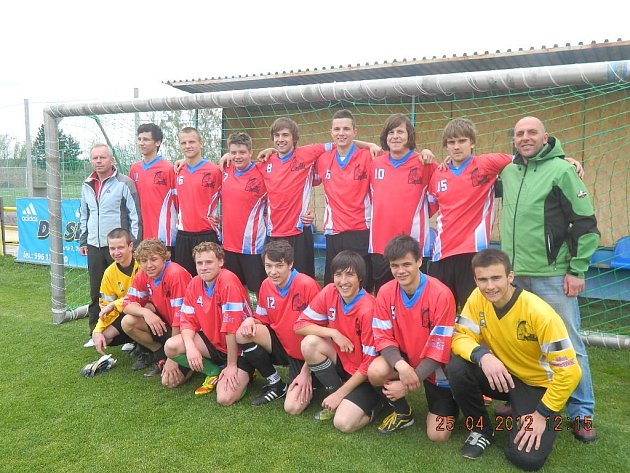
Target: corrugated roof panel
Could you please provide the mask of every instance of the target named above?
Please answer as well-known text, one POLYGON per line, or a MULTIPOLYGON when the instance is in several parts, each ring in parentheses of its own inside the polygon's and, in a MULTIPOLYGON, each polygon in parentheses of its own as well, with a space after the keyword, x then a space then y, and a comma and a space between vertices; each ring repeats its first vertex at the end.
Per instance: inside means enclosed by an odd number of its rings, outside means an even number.
POLYGON ((319 68, 295 71, 248 75, 228 78, 169 81, 165 83, 185 92, 196 93, 276 87, 298 85, 404 77, 504 69, 625 60, 630 59, 630 41, 619 40, 616 42, 592 43, 584 45, 557 47, 536 49, 490 53, 456 56, 406 61, 407 60, 343 67, 319 68))

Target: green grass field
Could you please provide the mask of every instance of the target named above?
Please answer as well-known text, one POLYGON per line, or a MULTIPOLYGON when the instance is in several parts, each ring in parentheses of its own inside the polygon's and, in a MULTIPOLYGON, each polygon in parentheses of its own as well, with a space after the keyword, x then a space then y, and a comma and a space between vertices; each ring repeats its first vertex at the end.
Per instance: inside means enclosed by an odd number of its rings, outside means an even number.
MULTIPOLYGON (((423 471, 462 472, 517 471, 504 459, 501 448, 507 438, 506 432, 498 432, 496 444, 477 461, 464 460, 458 453, 467 433, 458 429, 448 443, 432 444, 426 438, 423 419, 426 408, 423 393, 416 393, 410 399, 418 422, 407 430, 388 437, 379 436, 373 425, 349 436, 335 431, 331 424, 319 424, 311 418, 318 408, 314 404, 302 416, 294 418, 285 415, 279 402, 256 408, 249 405, 252 394, 260 390, 264 381, 258 378, 243 401, 229 408, 219 407, 212 397, 195 398, 193 391, 203 379, 195 376, 187 385, 174 390, 163 388, 156 377, 148 379, 130 370, 132 359, 116 347, 110 351, 119 361, 112 371, 91 379, 80 377, 79 368, 97 358, 95 350, 81 348, 88 335, 87 320, 81 320, 57 326, 50 323, 50 284, 46 267, 15 264, 11 257, 1 257, 0 265, 0 472, 138 472, 215 471, 228 472, 255 471, 310 472, 423 471)), ((615 472, 626 471, 630 462, 630 377, 629 352, 589 348, 598 404, 595 425, 601 437, 596 444, 579 444, 567 431, 560 434, 544 472, 580 471, 615 472)))

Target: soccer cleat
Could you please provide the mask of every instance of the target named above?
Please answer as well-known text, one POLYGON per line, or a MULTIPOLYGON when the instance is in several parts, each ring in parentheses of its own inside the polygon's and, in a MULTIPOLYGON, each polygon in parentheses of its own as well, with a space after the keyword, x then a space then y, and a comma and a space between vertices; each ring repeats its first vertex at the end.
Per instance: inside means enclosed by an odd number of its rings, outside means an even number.
POLYGON ((215 390, 217 381, 218 381, 218 376, 207 376, 201 386, 194 391, 195 396, 202 396, 210 394, 215 390))
POLYGON ((399 413, 395 411, 388 415, 382 422, 377 429, 379 433, 384 434, 389 434, 405 428, 409 427, 415 423, 413 417, 411 408, 407 414, 399 413))
POLYGON ((92 338, 91 338, 85 343, 84 343, 83 347, 86 348, 90 348, 95 346, 95 344, 92 338))
POLYGON ((137 360, 132 366, 131 369, 134 371, 136 371, 147 368, 157 361, 159 356, 158 352, 143 351, 138 355, 137 360))
POLYGON ((122 345, 121 350, 124 351, 132 351, 134 350, 136 346, 135 343, 126 343, 122 345))
POLYGON ((471 459, 477 459, 484 453, 485 449, 491 445, 493 440, 493 436, 488 436, 483 434, 479 432, 471 431, 464 444, 461 450, 462 455, 466 458, 471 459))
POLYGON ((94 376, 105 372, 112 368, 116 363, 116 359, 111 356, 113 355, 103 355, 97 360, 84 366, 81 370, 82 376, 89 378, 94 376))
POLYGON ((281 381, 280 381, 271 385, 268 384, 264 386, 261 396, 256 398, 251 401, 251 404, 255 406, 263 405, 285 396, 287 391, 287 384, 281 381))
POLYGON ((328 421, 334 418, 335 412, 334 410, 329 409, 325 408, 315 414, 314 419, 318 421, 328 421))
POLYGON ((146 371, 143 375, 145 377, 152 377, 160 375, 164 366, 166 360, 164 359, 159 359, 152 368, 146 371))

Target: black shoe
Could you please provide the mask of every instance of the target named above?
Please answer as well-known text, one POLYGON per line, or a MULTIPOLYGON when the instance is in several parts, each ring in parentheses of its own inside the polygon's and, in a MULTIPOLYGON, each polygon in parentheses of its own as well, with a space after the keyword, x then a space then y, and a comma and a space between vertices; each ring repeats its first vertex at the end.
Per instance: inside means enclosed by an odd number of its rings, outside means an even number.
POLYGON ((154 364, 152 368, 146 371, 143 375, 145 377, 152 377, 161 375, 162 370, 166 361, 165 359, 160 359, 154 364))
POLYGON ((466 458, 472 459, 476 459, 480 457, 488 447, 492 444, 493 440, 493 436, 488 436, 479 432, 472 431, 466 440, 464 445, 461 450, 462 455, 466 458))
POLYGON ((134 372, 149 367, 159 359, 158 351, 154 353, 149 351, 147 352, 141 352, 138 356, 137 360, 133 364, 131 368, 134 372))
POLYGON ((136 358, 140 356, 140 354, 145 353, 152 353, 147 348, 137 343, 136 342, 134 349, 129 352, 129 355, 136 358))
POLYGON ((270 385, 269 384, 264 386, 261 396, 257 397, 251 401, 251 404, 255 406, 263 405, 285 396, 288 388, 287 384, 281 381, 270 385))

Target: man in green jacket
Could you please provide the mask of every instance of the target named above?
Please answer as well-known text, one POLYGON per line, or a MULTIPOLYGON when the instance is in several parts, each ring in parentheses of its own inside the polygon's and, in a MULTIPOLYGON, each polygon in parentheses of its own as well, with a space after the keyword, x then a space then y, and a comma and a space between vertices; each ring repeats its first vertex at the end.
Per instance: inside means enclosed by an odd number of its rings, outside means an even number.
POLYGON ((582 380, 567 402, 567 415, 574 420, 574 436, 584 442, 593 442, 596 438, 595 429, 584 430, 584 421, 593 421, 594 395, 586 348, 580 336, 580 315, 577 297, 585 288, 584 276, 589 266, 590 257, 598 247, 600 237, 591 198, 573 166, 564 160, 564 153, 559 140, 546 133, 543 123, 536 117, 525 117, 517 122, 514 129, 514 142, 516 154, 512 163, 505 167, 500 176, 503 183, 503 205, 501 217, 501 248, 509 255, 516 275, 515 282, 517 286, 535 293, 553 307, 565 323, 582 371, 582 380))

